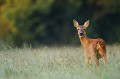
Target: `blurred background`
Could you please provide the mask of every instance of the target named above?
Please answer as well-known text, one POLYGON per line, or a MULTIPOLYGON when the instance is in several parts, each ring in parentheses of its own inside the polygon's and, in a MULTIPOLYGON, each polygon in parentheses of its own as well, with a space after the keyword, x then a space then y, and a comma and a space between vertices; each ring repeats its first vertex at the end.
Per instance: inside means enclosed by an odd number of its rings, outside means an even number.
POLYGON ((90 25, 87 31, 88 36, 94 38, 100 37, 104 39, 108 45, 109 44, 120 43, 120 0, 0 0, 0 40, 1 44, 4 43, 9 45, 13 47, 20 47, 24 44, 35 46, 46 45, 80 45, 76 29, 73 25, 72 20, 75 19, 81 24, 83 24, 86 20, 90 19, 90 25))

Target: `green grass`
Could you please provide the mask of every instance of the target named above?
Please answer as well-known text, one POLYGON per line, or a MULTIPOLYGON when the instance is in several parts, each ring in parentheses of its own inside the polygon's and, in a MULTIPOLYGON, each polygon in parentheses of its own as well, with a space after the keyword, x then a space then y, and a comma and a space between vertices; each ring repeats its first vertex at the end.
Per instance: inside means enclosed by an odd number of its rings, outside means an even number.
POLYGON ((35 49, 26 47, 26 48, 21 49, 15 48, 17 49, 12 49, 12 48, 8 46, 4 46, 2 50, 1 48, 0 55, 0 79, 120 79, 120 46, 118 45, 113 45, 111 46, 107 46, 108 63, 105 66, 102 61, 101 59, 100 62, 100 66, 99 68, 94 65, 93 60, 91 62, 90 68, 87 68, 85 64, 85 61, 83 53, 83 48, 81 47, 68 47, 70 46, 62 47, 43 47, 37 48, 35 49))

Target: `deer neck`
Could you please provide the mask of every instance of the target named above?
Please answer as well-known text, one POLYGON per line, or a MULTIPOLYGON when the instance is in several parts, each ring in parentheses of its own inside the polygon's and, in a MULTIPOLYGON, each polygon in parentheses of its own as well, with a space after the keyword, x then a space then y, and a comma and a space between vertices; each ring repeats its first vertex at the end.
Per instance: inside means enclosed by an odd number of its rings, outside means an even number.
POLYGON ((81 43, 83 46, 84 47, 86 47, 88 43, 90 38, 86 35, 86 34, 85 32, 84 36, 81 37, 79 36, 81 43))

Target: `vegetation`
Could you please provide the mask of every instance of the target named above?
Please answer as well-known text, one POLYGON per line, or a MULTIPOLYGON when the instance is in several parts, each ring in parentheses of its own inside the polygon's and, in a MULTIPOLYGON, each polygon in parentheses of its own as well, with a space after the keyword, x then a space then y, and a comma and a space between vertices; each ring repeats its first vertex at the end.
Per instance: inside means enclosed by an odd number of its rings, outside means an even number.
POLYGON ((42 47, 34 49, 30 47, 25 47, 21 49, 15 48, 13 49, 9 46, 3 46, 1 47, 2 49, 0 53, 0 78, 3 79, 43 79, 120 79, 120 57, 120 46, 118 45, 115 45, 111 46, 107 46, 108 63, 105 66, 102 61, 101 59, 100 62, 100 66, 99 68, 94 65, 93 60, 91 63, 90 68, 86 68, 85 61, 83 55, 83 48, 81 47, 67 47, 69 46, 63 47, 42 47))
POLYGON ((91 20, 90 26, 88 30, 89 37, 90 36, 91 36, 95 38, 97 37, 101 37, 105 39, 108 43, 120 43, 120 39, 119 35, 120 31, 119 32, 120 26, 119 20, 120 16, 120 0, 115 0, 117 1, 111 0, 62 0, 45 0, 47 1, 41 0, 0 0, 0 36, 1 40, 12 46, 21 46, 24 44, 22 43, 31 44, 34 46, 42 44, 78 44, 77 35, 72 23, 73 18, 77 19, 80 23, 82 23, 89 19, 91 20))

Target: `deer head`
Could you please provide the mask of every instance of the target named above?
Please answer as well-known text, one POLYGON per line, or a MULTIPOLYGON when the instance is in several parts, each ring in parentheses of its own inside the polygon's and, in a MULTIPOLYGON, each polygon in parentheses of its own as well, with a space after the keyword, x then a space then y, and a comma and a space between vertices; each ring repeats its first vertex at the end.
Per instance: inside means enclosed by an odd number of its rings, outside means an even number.
POLYGON ((86 35, 85 29, 86 31, 86 29, 89 25, 89 20, 88 20, 83 24, 85 25, 79 25, 79 23, 74 19, 73 18, 73 23, 76 28, 78 32, 79 37, 82 37, 86 35))

